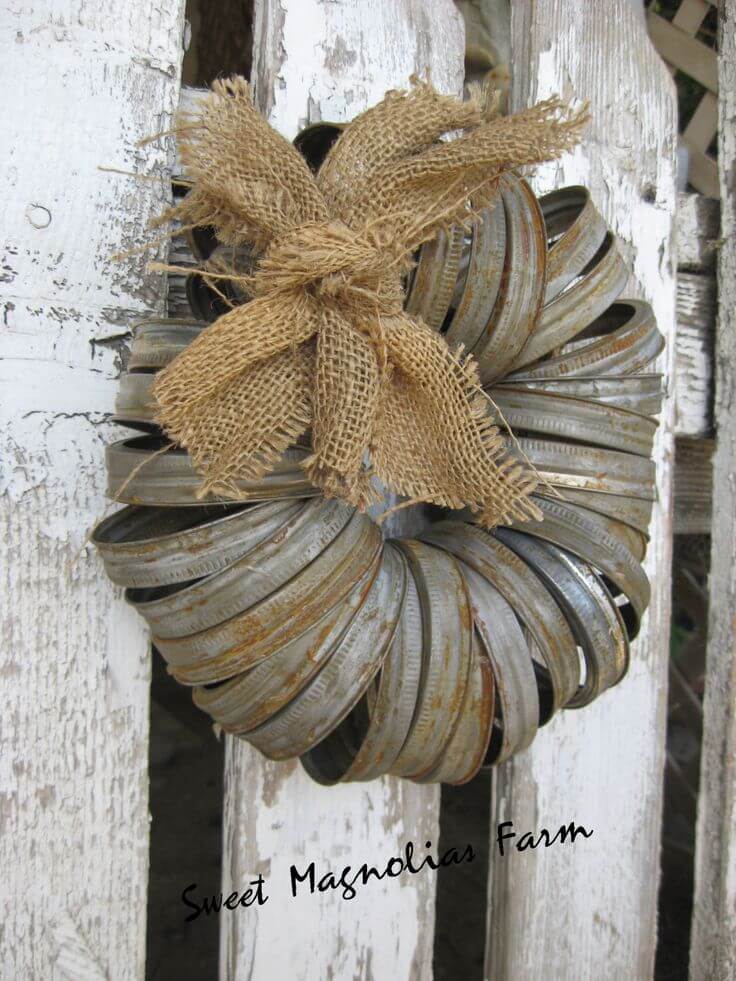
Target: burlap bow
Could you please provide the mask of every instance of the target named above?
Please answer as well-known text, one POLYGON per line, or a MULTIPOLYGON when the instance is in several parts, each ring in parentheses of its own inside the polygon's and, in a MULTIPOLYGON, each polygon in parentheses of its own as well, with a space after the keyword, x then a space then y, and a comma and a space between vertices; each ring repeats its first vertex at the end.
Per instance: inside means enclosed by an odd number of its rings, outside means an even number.
POLYGON ((203 481, 202 490, 239 498, 238 481, 260 479, 310 427, 312 453, 303 465, 312 483, 362 509, 376 498, 373 475, 398 494, 452 508, 471 507, 485 524, 533 515, 534 476, 511 454, 491 415, 472 357, 450 350, 441 335, 403 312, 403 279, 419 246, 453 223, 471 224, 493 199, 503 171, 555 157, 577 141, 585 113, 569 113, 554 99, 512 117, 492 116, 476 102, 462 103, 417 83, 408 94, 394 93, 347 125, 315 177, 297 151, 258 115, 244 79, 218 81, 195 115, 179 127, 180 153, 194 189, 168 214, 189 226, 212 225, 223 244, 253 249, 259 260, 253 274, 238 277, 251 299, 222 315, 159 375, 154 388, 164 431, 187 448, 203 481), (440 137, 455 130, 462 134, 444 142, 440 137))

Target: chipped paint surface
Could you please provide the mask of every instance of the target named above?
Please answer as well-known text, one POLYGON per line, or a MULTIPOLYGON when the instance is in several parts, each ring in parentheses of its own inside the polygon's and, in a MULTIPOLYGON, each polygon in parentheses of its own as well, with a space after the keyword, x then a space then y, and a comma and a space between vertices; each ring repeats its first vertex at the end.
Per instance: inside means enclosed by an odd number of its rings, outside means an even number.
MULTIPOLYGON (((425 840, 437 847, 439 790, 389 778, 369 783, 323 788, 310 781, 298 764, 269 763, 241 741, 227 741, 223 890, 243 888, 258 872, 267 876, 270 899, 266 905, 222 920, 220 977, 225 981, 250 978, 430 979, 433 946, 435 878, 430 872, 371 882, 349 901, 333 890, 310 896, 302 886, 296 899, 291 898, 289 872, 292 863, 302 870, 314 860, 318 875, 350 865, 356 870, 364 863, 381 868, 411 840, 423 856, 425 840)), ((379 5, 350 0, 263 0, 256 3, 254 45, 257 100, 280 130, 292 138, 305 122, 348 119, 379 99, 388 88, 406 87, 410 74, 430 75, 437 88, 458 93, 462 83, 464 46, 461 20, 451 0, 393 0, 379 5)))
POLYGON ((649 43, 642 18, 630 0, 581 5, 573 0, 521 0, 513 6, 512 48, 516 53, 516 105, 553 94, 592 100, 593 122, 583 146, 557 163, 540 169, 535 184, 537 191, 579 182, 589 186, 596 204, 618 235, 633 272, 628 290, 650 301, 668 345, 661 362, 669 388, 655 444, 659 500, 654 509, 646 568, 652 584, 652 600, 640 636, 632 648, 630 672, 620 685, 581 713, 562 713, 541 731, 532 748, 504 766, 497 775, 494 823, 509 820, 524 828, 555 827, 573 820, 595 831, 589 842, 542 856, 531 852, 493 861, 487 975, 497 981, 544 978, 651 978, 654 964, 670 610, 671 525, 669 507, 673 466, 675 291, 672 228, 676 201, 675 176, 676 101, 670 76, 649 43))
POLYGON ((67 0, 54 4, 28 1, 3 5, 0 15, 0 44, 11 97, 3 101, 2 256, 0 260, 0 541, 3 711, 0 720, 0 879, 2 974, 8 978, 138 978, 143 976, 148 862, 148 796, 147 785, 149 669, 145 628, 109 586, 98 559, 83 548, 87 530, 104 509, 104 445, 108 440, 121 350, 109 339, 122 336, 144 312, 162 309, 162 279, 146 274, 143 256, 115 263, 110 256, 141 243, 148 219, 165 201, 170 160, 166 147, 135 148, 136 140, 165 127, 177 100, 184 2, 116 4, 110 0, 67 0), (162 180, 139 182, 122 172, 160 172, 162 180))
POLYGON ((392 855, 401 855, 408 840, 413 840, 421 857, 426 839, 437 845, 437 789, 388 778, 368 784, 320 788, 309 779, 298 763, 267 763, 243 744, 228 739, 226 766, 225 856, 223 891, 242 889, 260 872, 267 878, 268 904, 222 921, 221 978, 245 978, 427 978, 431 976, 435 878, 431 871, 368 883, 352 900, 343 899, 340 890, 309 894, 306 883, 298 887, 297 897, 292 899, 289 870, 292 863, 303 873, 314 860, 317 880, 331 870, 339 877, 345 865, 357 870, 364 862, 381 870, 392 855))
MULTIPOLYGON (((713 277, 690 274, 680 270, 677 277, 677 329, 676 432, 678 436, 708 437, 712 429, 713 345, 716 317, 716 283, 713 277)), ((681 230, 678 223, 678 238, 681 230)))
POLYGON ((445 0, 390 0, 379 5, 352 0, 262 0, 255 5, 254 78, 262 83, 258 96, 284 134, 292 138, 307 124, 322 120, 336 122, 348 120, 380 99, 389 88, 406 88, 412 73, 431 80, 440 90, 460 92, 463 80, 463 60, 458 54, 458 43, 463 28, 459 13, 445 0))

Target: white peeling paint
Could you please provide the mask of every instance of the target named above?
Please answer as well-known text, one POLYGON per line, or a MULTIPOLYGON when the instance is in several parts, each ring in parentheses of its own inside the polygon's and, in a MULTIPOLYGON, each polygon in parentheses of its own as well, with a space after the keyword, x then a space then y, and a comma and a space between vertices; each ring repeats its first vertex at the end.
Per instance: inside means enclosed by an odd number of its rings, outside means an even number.
POLYGON ((122 337, 143 313, 163 309, 162 279, 146 274, 143 255, 116 264, 111 256, 143 242, 147 221, 166 201, 170 155, 166 146, 135 147, 138 139, 164 128, 177 101, 184 0, 161 4, 104 0, 23 0, 0 9, 0 57, 7 96, 1 105, 3 174, 0 209, 3 244, 0 267, 0 592, 2 713, 0 717, 0 904, 3 909, 0 974, 9 979, 143 978, 148 864, 148 745, 149 657, 146 630, 106 579, 99 562, 84 546, 86 532, 105 509, 104 445, 114 437, 107 419, 113 408, 120 354, 111 338, 122 337), (162 180, 141 182, 114 171, 159 172, 162 180))
POLYGON ((458 92, 462 90, 463 62, 458 58, 457 41, 463 28, 459 13, 441 0, 423 3, 418 0, 392 0, 379 4, 361 2, 357 0, 269 0, 267 21, 275 30, 280 21, 279 44, 256 46, 254 76, 263 71, 265 58, 280 62, 269 69, 275 72, 272 113, 283 133, 291 138, 308 123, 320 121, 345 121, 381 99, 388 88, 407 88, 411 74, 431 79, 438 88, 458 92))

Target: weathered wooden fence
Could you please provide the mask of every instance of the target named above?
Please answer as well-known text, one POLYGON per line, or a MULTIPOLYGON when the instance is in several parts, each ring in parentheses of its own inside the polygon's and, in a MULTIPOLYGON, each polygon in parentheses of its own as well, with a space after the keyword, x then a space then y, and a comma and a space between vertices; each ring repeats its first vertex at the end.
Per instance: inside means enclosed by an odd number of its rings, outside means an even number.
POLYGON ((0 962, 4 979, 138 977, 144 973, 148 838, 148 782, 149 649, 146 635, 137 619, 105 581, 95 557, 83 550, 87 531, 105 507, 102 451, 113 430, 106 421, 113 407, 121 348, 135 320, 164 306, 163 279, 147 273, 142 255, 114 263, 111 255, 140 245, 148 222, 169 196, 171 160, 164 145, 135 146, 138 140, 167 126, 178 100, 185 0, 169 0, 164 4, 31 0, 0 7, 3 82, 9 96, 3 100, 2 283, 3 316, 0 331, 0 566, 2 570, 0 680, 2 692, 0 771, 0 892, 2 899, 0 962), (135 173, 156 174, 155 180, 136 181, 135 173))
MULTIPOLYGON (((97 561, 84 547, 86 531, 104 508, 102 456, 125 339, 142 314, 164 311, 165 285, 135 253, 115 264, 111 254, 137 247, 168 194, 174 158, 166 141, 138 146, 140 138, 167 127, 178 99, 185 0, 155 5, 104 0, 33 1, 0 11, 6 81, 3 107, 5 172, 0 373, 2 607, 0 805, 0 888, 4 909, 0 961, 2 978, 143 978, 148 854, 148 644, 142 628, 104 579, 97 561)), ((698 343, 675 331, 675 99, 671 77, 647 38, 643 7, 629 0, 581 4, 575 0, 514 0, 511 10, 512 102, 518 107, 557 91, 593 103, 594 121, 585 147, 535 177, 538 190, 583 181, 630 254, 633 291, 650 300, 669 343, 662 364, 669 391, 658 436, 659 488, 648 561, 654 596, 625 682, 582 714, 567 713, 549 725, 528 752, 502 767, 495 777, 491 824, 508 819, 526 830, 576 821, 596 831, 585 847, 490 861, 486 969, 488 979, 650 979, 654 962, 669 623, 674 434, 702 435, 707 427, 708 378, 701 398, 679 397, 675 419, 675 379, 709 372, 708 352, 686 359, 698 343)), ((327 870, 397 852, 406 840, 438 841, 438 790, 392 779, 326 790, 310 783, 298 766, 270 765, 242 742, 229 741, 226 758, 223 889, 227 894, 263 872, 271 883, 269 904, 222 920, 221 978, 431 978, 435 881, 426 875, 377 884, 348 904, 332 892, 291 901, 286 868, 310 860, 327 870)), ((253 75, 259 106, 288 137, 309 121, 347 119, 416 72, 450 93, 462 89, 464 44, 461 18, 451 0, 256 0, 253 75)), ((715 487, 721 496, 715 523, 714 574, 692 977, 730 979, 736 971, 734 808, 734 560, 733 297, 723 286, 736 278, 733 224, 735 0, 722 0, 720 170, 724 210, 717 368, 715 487)), ((681 9, 694 15, 705 3, 686 0, 681 9)), ((697 252, 697 234, 682 247, 697 252)))

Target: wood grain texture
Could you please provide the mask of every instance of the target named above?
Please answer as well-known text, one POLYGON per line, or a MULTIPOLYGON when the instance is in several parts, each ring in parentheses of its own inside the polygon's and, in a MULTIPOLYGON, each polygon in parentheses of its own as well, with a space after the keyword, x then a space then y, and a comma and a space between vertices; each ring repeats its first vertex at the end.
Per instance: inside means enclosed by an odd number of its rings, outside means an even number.
POLYGON ((736 620, 734 616, 736 601, 736 418, 734 411, 736 367, 736 0, 722 0, 719 21, 719 164, 721 207, 721 245, 718 264, 719 306, 715 362, 715 399, 716 448, 713 460, 713 511, 709 617, 700 791, 696 837, 696 881, 691 943, 690 977, 695 981, 724 981, 736 977, 736 620))
POLYGON ((713 346, 715 333, 716 299, 715 271, 720 215, 719 202, 696 193, 679 193, 677 199, 676 226, 678 270, 677 276, 676 397, 676 433, 678 437, 708 437, 712 425, 713 375, 713 346))
POLYGON ((95 555, 83 548, 87 530, 104 509, 104 449, 126 335, 143 311, 162 310, 164 281, 146 273, 142 255, 117 263, 110 256, 141 243, 149 216, 160 209, 168 193, 169 150, 162 144, 137 149, 136 140, 166 127, 177 100, 184 2, 115 4, 110 0, 69 0, 53 4, 29 1, 2 5, 0 20, 3 82, 2 125, 2 326, 0 330, 0 620, 2 624, 0 753, 0 973, 4 979, 130 979, 143 977, 148 863, 148 649, 144 626, 113 592, 95 555), (162 180, 139 182, 122 172, 160 173, 162 180))
POLYGON ((563 184, 586 183, 603 214, 619 235, 633 273, 628 291, 650 299, 668 344, 660 366, 670 383, 656 443, 659 500, 653 517, 647 567, 653 586, 652 602, 632 652, 632 665, 623 683, 581 712, 564 712, 540 733, 531 748, 498 771, 495 790, 486 976, 494 981, 533 981, 545 977, 574 981, 602 977, 610 981, 651 978, 654 962, 670 610, 671 518, 674 407, 671 386, 674 365, 675 295, 672 229, 675 201, 676 98, 671 78, 647 38, 642 10, 628 0, 613 0, 605 4, 581 4, 573 0, 518 0, 512 5, 513 99, 517 107, 557 92, 565 97, 590 98, 594 118, 583 146, 559 163, 542 168, 535 183, 539 191, 563 184), (595 833, 590 839, 543 850, 508 853, 501 859, 493 839, 496 823, 512 819, 517 833, 546 827, 553 832, 572 820, 595 833))
POLYGON ((716 285, 714 276, 684 272, 678 269, 676 310, 677 322, 676 345, 676 432, 678 436, 709 436, 712 424, 713 364, 713 350, 716 314, 716 285))
POLYGON ((677 236, 677 253, 678 269, 693 273, 714 274, 717 251, 716 247, 719 233, 720 211, 718 202, 701 194, 680 192, 677 198, 676 230, 677 236))
POLYGON ((676 462, 674 482, 674 504, 673 527, 674 534, 701 535, 709 535, 712 517, 712 458, 714 447, 714 440, 707 438, 676 437, 676 462))
MULTIPOLYGON (((227 741, 223 891, 244 887, 260 872, 268 878, 269 903, 222 919, 220 976, 223 980, 280 978, 311 979, 431 978, 435 883, 432 872, 369 883, 349 902, 332 890, 309 896, 303 885, 296 900, 291 898, 289 868, 293 862, 301 871, 314 860, 318 876, 348 865, 383 865, 411 839, 424 855, 424 841, 438 842, 438 789, 392 779, 328 789, 312 783, 298 764, 271 764, 240 740, 227 741)), ((257 102, 280 131, 292 138, 307 122, 347 120, 383 96, 387 89, 405 87, 415 71, 444 91, 459 92, 462 86, 464 41, 461 18, 450 0, 389 0, 381 5, 341 0, 258 0, 254 11, 254 74, 257 102)))

